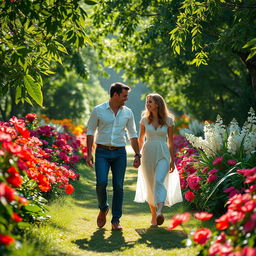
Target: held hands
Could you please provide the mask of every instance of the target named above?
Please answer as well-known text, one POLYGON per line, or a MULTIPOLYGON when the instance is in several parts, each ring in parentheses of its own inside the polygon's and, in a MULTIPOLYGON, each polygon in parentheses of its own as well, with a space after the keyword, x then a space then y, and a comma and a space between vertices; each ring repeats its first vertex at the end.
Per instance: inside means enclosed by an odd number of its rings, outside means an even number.
POLYGON ((87 167, 88 166, 90 167, 93 168, 94 161, 93 160, 93 156, 91 155, 87 155, 86 160, 87 167))
POLYGON ((172 173, 174 170, 175 168, 173 160, 170 164, 169 173, 172 173))
POLYGON ((133 163, 133 167, 138 168, 140 165, 140 157, 139 157, 135 155, 133 163))

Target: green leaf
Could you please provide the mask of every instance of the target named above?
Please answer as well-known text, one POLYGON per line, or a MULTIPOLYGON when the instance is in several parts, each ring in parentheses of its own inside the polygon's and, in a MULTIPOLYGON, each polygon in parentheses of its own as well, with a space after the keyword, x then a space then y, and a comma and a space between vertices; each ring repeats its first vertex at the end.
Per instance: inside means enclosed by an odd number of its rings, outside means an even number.
POLYGON ((180 47, 181 46, 177 45, 175 47, 175 52, 178 54, 180 54, 180 47))
POLYGON ((22 229, 22 228, 26 228, 31 226, 32 225, 26 222, 19 222, 18 225, 18 227, 22 229))
POLYGON ((256 44, 256 38, 255 38, 251 40, 245 44, 242 48, 246 48, 251 47, 251 46, 256 44))
POLYGON ((57 41, 55 41, 55 43, 57 47, 58 50, 64 53, 68 54, 68 53, 64 45, 63 45, 57 41))
POLYGON ((36 213, 36 212, 40 212, 41 210, 42 209, 38 206, 34 204, 32 204, 24 206, 25 210, 36 213))
POLYGON ((37 83, 35 81, 32 76, 28 75, 26 75, 25 74, 24 79, 25 86, 29 94, 33 100, 35 100, 36 103, 42 107, 43 99, 42 91, 41 90, 41 86, 37 83))
POLYGON ((204 208, 206 204, 216 190, 227 178, 234 175, 238 175, 238 173, 237 172, 233 172, 232 174, 232 172, 236 167, 235 165, 233 168, 229 170, 225 176, 221 179, 220 179, 211 192, 204 203, 204 207, 203 205, 204 208))
POLYGON ((15 104, 18 104, 20 102, 21 98, 22 90, 20 86, 17 86, 15 90, 15 104))
POLYGON ((25 99, 26 103, 27 101, 32 107, 33 105, 33 104, 29 98, 27 96, 25 99))

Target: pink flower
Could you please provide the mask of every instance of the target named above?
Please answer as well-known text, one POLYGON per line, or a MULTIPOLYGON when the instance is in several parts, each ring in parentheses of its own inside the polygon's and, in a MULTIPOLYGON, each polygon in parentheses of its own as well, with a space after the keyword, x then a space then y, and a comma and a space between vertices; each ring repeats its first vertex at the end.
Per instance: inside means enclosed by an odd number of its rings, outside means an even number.
POLYGON ((187 183, 185 178, 181 177, 180 176, 180 181, 181 189, 183 189, 187 187, 187 183))
POLYGON ((227 214, 226 212, 228 219, 228 221, 231 223, 236 223, 243 219, 245 216, 245 214, 241 212, 236 211, 228 210, 227 214))
POLYGON ((216 180, 218 176, 219 175, 213 174, 209 176, 207 180, 208 183, 210 183, 216 180))
POLYGON ((212 219, 213 214, 205 212, 199 212, 194 214, 195 218, 196 218, 202 221, 209 220, 211 217, 212 219))
POLYGON ((213 169, 208 172, 209 175, 217 173, 219 171, 217 169, 213 169))
POLYGON ((201 178, 195 175, 189 175, 187 179, 188 185, 190 189, 197 190, 200 188, 199 182, 201 178))
POLYGON ((242 251, 242 252, 241 256, 255 256, 256 254, 256 249, 251 247, 244 247, 242 251))
POLYGON ((214 164, 212 165, 217 165, 222 162, 224 158, 222 157, 216 157, 212 163, 214 164))
POLYGON ((230 165, 235 165, 237 163, 236 160, 229 160, 226 162, 230 165))
POLYGON ((210 169, 206 167, 204 169, 203 167, 202 173, 205 173, 210 169))
POLYGON ((191 191, 187 191, 185 194, 185 199, 188 201, 193 201, 194 200, 194 196, 195 196, 193 192, 191 191))
POLYGON ((224 191, 226 193, 228 193, 236 189, 235 188, 234 186, 230 186, 232 187, 225 188, 224 191))

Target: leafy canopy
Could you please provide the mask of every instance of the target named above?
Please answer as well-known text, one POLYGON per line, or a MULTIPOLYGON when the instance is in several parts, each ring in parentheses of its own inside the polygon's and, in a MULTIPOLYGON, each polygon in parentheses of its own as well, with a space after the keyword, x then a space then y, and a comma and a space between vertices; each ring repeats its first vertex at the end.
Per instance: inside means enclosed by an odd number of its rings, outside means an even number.
MULTIPOLYGON (((65 45, 71 46, 74 50, 85 46, 85 44, 93 45, 86 33, 87 15, 85 11, 80 5, 79 0, 43 0, 11 1, 0 1, 0 97, 6 95, 10 89, 14 89, 15 93, 15 103, 24 102, 32 103, 31 99, 41 106, 43 106, 43 99, 42 90, 43 82, 42 75, 49 75, 53 73, 50 69, 51 62, 57 62, 62 64, 63 55, 70 54, 65 45)), ((95 1, 82 1, 86 4, 93 5, 95 1)))

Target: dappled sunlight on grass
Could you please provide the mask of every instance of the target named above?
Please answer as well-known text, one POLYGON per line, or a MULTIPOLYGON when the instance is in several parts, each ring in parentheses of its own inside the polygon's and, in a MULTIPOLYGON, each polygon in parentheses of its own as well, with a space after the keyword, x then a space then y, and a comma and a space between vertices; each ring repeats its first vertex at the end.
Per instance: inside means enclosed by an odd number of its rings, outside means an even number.
MULTIPOLYGON (((98 212, 97 202, 95 188, 95 177, 94 170, 87 167, 81 163, 79 167, 80 180, 73 183, 75 187, 75 192, 70 196, 65 196, 52 202, 49 207, 50 210, 48 214, 52 217, 49 222, 44 225, 34 229, 30 235, 34 237, 32 241, 43 241, 42 245, 35 243, 34 247, 42 251, 41 246, 53 249, 46 250, 47 254, 35 254, 38 255, 56 256, 111 255, 168 255, 191 256, 196 255, 197 249, 185 247, 185 243, 186 235, 183 231, 180 226, 171 231, 167 230, 171 218, 175 215, 191 210, 186 203, 179 203, 171 207, 164 207, 165 222, 159 227, 151 227, 151 217, 149 208, 147 203, 134 203, 134 198, 136 186, 137 173, 137 169, 132 167, 133 156, 128 158, 128 166, 125 179, 124 188, 124 195, 123 214, 121 221, 123 228, 123 232, 111 231, 111 222, 112 188, 111 171, 109 176, 108 199, 110 206, 110 212, 108 213, 106 225, 102 229, 98 229, 96 223, 98 212)), ((199 221, 192 218, 184 224, 185 230, 195 229, 201 225, 199 221)))

